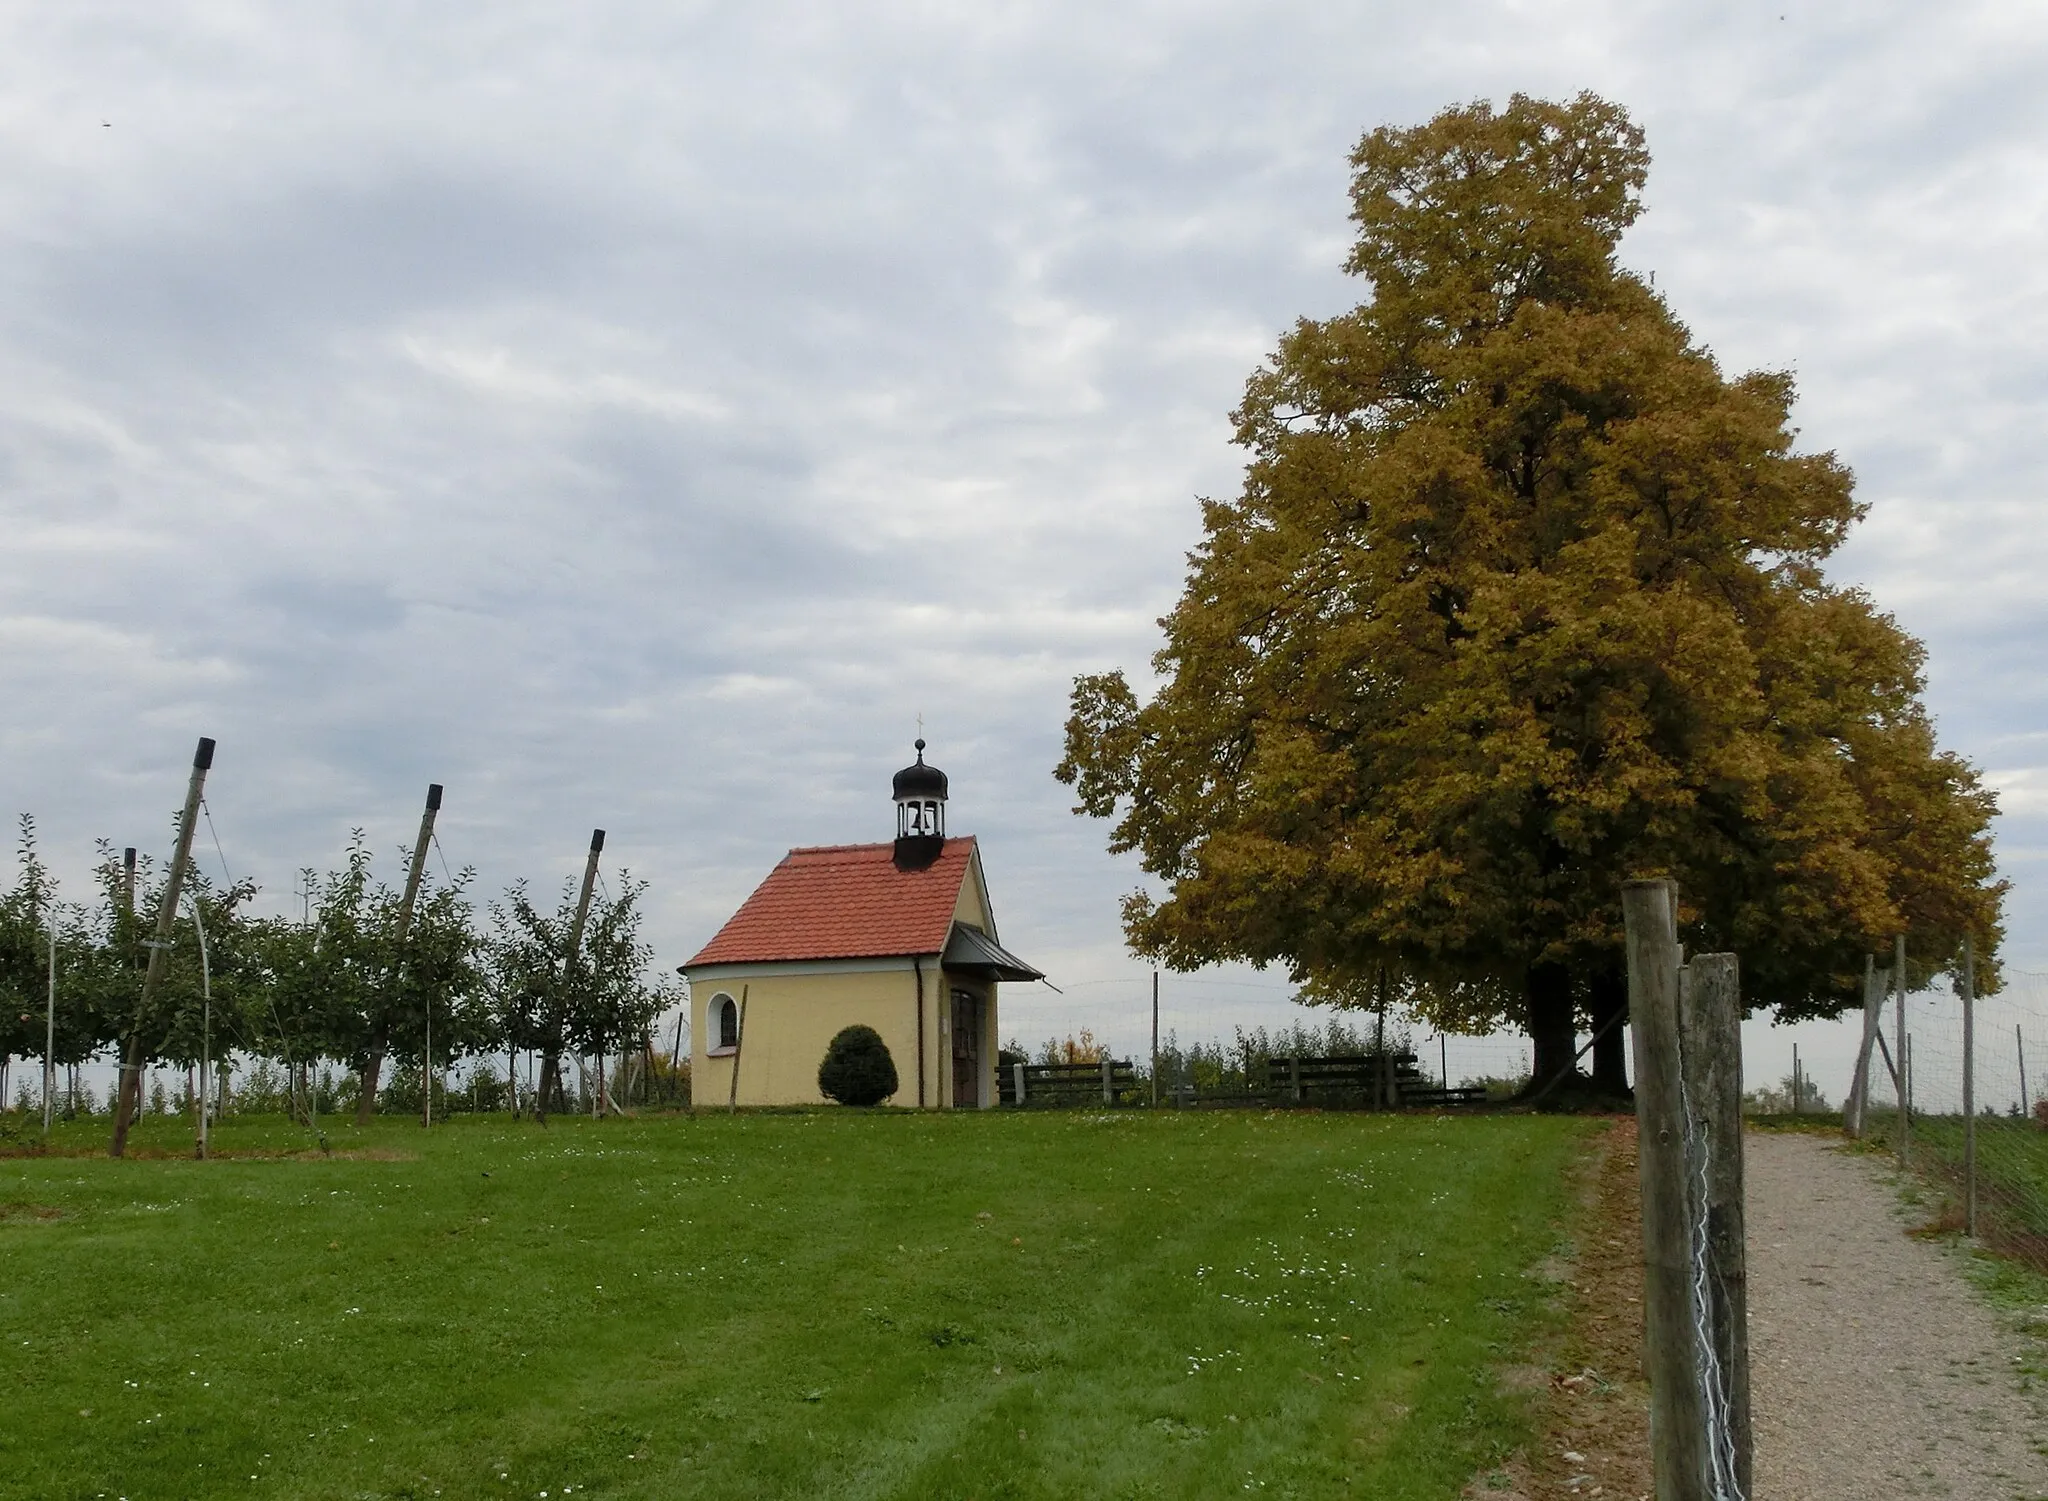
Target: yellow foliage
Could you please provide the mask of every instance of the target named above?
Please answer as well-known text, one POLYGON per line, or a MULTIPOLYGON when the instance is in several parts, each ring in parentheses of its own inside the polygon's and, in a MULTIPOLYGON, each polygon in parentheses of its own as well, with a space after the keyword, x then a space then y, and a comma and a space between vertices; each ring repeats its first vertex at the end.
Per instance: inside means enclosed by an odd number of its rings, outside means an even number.
POLYGON ((1251 379, 1234 421, 1250 457, 1239 497, 1203 503, 1204 536, 1154 662, 1163 686, 1142 705, 1119 671, 1077 679, 1059 777, 1168 890, 1125 900, 1132 946, 1177 968, 1230 959, 1280 963, 1329 999, 1358 1004, 1384 969, 1437 1025, 1478 1027, 1513 1018, 1568 1057, 1572 1010, 1615 1005, 1622 881, 1650 874, 1678 880, 1686 944, 1740 953, 1750 1002, 1794 1016, 1831 1013, 1857 1001, 1862 954, 1908 929, 1918 962, 1946 963, 1968 929, 1988 957, 1999 939, 2001 898, 1987 836, 1995 805, 1971 766, 1938 750, 1921 696, 1922 649, 1861 593, 1829 583, 1822 565, 1863 511, 1836 456, 1793 451, 1791 377, 1768 371, 1727 379, 1654 290, 1615 259, 1649 168, 1640 133, 1616 105, 1588 96, 1451 109, 1421 127, 1372 131, 1353 155, 1354 272, 1371 282, 1371 300, 1326 321, 1301 320, 1251 379))

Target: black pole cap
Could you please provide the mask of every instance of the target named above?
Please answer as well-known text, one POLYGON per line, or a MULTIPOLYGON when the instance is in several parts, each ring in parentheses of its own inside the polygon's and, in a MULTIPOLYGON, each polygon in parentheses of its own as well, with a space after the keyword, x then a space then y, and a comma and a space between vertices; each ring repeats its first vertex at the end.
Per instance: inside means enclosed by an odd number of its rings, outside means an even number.
POLYGON ((136 866, 138 854, 137 847, 124 847, 123 862, 125 867, 132 870, 136 866))
POLYGON ((426 807, 427 811, 438 811, 441 806, 443 793, 443 785, 437 784, 430 784, 427 792, 426 807))
POLYGON ((200 737, 193 764, 194 769, 204 771, 211 768, 215 749, 215 741, 208 737, 200 737))
POLYGON ((590 847, 590 853, 597 854, 602 851, 605 839, 605 831, 601 829, 594 829, 592 835, 590 847))

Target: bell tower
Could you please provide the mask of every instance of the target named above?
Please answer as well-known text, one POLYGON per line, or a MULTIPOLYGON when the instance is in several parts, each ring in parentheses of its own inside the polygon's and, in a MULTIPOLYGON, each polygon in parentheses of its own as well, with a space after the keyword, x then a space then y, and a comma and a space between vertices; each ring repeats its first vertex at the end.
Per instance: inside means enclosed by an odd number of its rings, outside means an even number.
POLYGON ((929 868, 942 851, 945 840, 945 813, 949 780, 941 770, 924 762, 925 739, 915 740, 916 763, 897 772, 893 780, 893 795, 897 812, 897 827, 894 848, 894 864, 903 871, 929 868))

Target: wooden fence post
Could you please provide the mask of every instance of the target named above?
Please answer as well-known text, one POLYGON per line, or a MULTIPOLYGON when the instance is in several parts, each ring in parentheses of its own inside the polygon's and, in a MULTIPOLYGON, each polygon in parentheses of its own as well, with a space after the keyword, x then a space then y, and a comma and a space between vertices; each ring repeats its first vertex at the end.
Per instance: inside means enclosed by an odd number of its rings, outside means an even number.
POLYGON ((1973 939, 1966 932, 1963 947, 1962 1025, 1963 1039, 1962 1079, 1964 1124, 1964 1173, 1966 1189, 1966 1234, 1973 1238, 1977 1236, 1976 1110, 1974 1080, 1974 1005, 1975 995, 1973 939))
POLYGON ((1113 1060, 1105 1053, 1100 1062, 1102 1102, 1106 1107, 1114 1104, 1113 1074, 1113 1060))
POLYGON ((1013 1064, 1015 1094, 1014 1103, 1019 1106, 1024 1105, 1026 1100, 1026 1064, 1022 1061, 1013 1064))
POLYGON ((1845 1105, 1844 1122, 1845 1135, 1858 1139, 1864 1137, 1869 1104, 1870 1070, 1874 1045, 1879 1037, 1881 1026, 1881 1011, 1884 995, 1889 986, 1889 973, 1875 969, 1873 955, 1867 954, 1864 978, 1864 1018, 1859 1050, 1849 1098, 1845 1105))
POLYGON ((2021 1111, 2023 1117, 2031 1117, 2033 1112, 2033 1103, 2027 1083, 2023 1033, 2021 1024, 2015 1023, 2015 1037, 2018 1063, 2021 1111))
POLYGON ((1150 1103, 1156 1107, 1159 1101, 1158 1079, 1159 1059, 1159 973, 1156 967, 1152 970, 1151 1015, 1151 1072, 1150 1103))
POLYGON ((1374 1048, 1377 1061, 1373 1091, 1375 1108, 1392 1109, 1390 1069, 1388 1065, 1385 1034, 1388 1004, 1388 979, 1386 967, 1383 962, 1377 969, 1377 1016, 1374 1048))
POLYGON ((1895 937, 1893 977, 1897 1006, 1897 1025, 1898 1113, 1897 1130, 1899 1159, 1903 1166, 1910 1163, 1911 1080, 1906 1013, 1906 987, 1905 936, 1901 934, 1895 937))
POLYGON ((1734 1481, 1734 1494, 1746 1497, 1751 1489, 1752 1453, 1747 1326, 1743 1143, 1741 1109, 1741 1002, 1739 964, 1734 954, 1695 955, 1683 973, 1680 988, 1681 1066, 1696 1149, 1687 1174, 1696 1194, 1704 1190, 1703 1202, 1692 1203, 1694 1288, 1706 1290, 1705 1327, 1711 1341, 1701 1376, 1707 1396, 1710 1460, 1718 1487, 1708 1494, 1728 1494, 1727 1479, 1734 1481))
POLYGON ((1902 1160, 1909 1161, 1909 1144, 1907 1137, 1913 1094, 1914 1072, 1912 1060, 1911 1035, 1904 1039, 1902 1072, 1903 1076, 1901 1146, 1902 1160))
POLYGON ((1651 1387, 1651 1428, 1655 1490, 1658 1501, 1688 1501, 1701 1494, 1696 1483, 1706 1472, 1705 1432, 1693 1377, 1693 1310, 1686 1201, 1686 1171, 1678 1025, 1678 948, 1675 931, 1672 882, 1629 881, 1623 886, 1630 1026, 1634 1047, 1645 1273, 1646 1365, 1651 1387))

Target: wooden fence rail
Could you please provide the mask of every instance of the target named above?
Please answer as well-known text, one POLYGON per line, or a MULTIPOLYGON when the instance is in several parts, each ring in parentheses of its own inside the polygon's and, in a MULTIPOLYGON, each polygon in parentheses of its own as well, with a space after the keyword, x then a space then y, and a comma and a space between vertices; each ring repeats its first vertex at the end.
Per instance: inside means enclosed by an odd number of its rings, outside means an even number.
POLYGON ((1099 1104, 1112 1107, 1120 1102, 1120 1095, 1137 1090, 1138 1080, 1133 1061, 1104 1059, 1099 1062, 1046 1065, 1012 1063, 1001 1070, 1000 1102, 1005 1105, 1043 1106, 1099 1104))
MULTIPOLYGON (((1316 1103, 1355 1103, 1423 1109, 1482 1104, 1487 1099, 1484 1087, 1472 1086, 1445 1088, 1419 1072, 1415 1053, 1403 1051, 1386 1056, 1274 1057, 1263 1060, 1263 1070, 1254 1068, 1245 1088, 1215 1096, 1199 1095, 1189 1086, 1162 1085, 1161 1098, 1184 1108, 1202 1105, 1252 1107, 1316 1103)), ((999 1069, 1000 1104, 1038 1107, 1134 1104, 1140 1080, 1131 1060, 1104 1060, 1100 1062, 1049 1065, 1009 1062, 999 1069)))

